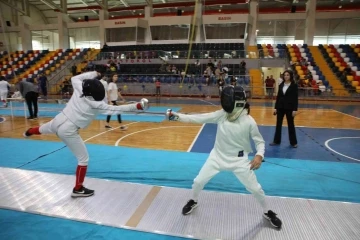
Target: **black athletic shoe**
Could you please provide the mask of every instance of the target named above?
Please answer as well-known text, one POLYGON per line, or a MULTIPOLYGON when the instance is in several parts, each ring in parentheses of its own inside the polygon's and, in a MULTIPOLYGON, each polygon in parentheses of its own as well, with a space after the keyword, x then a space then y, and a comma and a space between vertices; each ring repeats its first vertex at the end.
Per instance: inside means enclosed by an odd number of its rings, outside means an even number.
POLYGON ((191 201, 190 199, 184 207, 183 206, 182 213, 184 215, 186 215, 190 214, 198 205, 196 201, 195 203, 195 201, 191 199, 191 201))
POLYGON ((121 126, 120 129, 121 130, 125 131, 125 129, 126 131, 128 127, 126 126, 121 126))
POLYGON ((263 214, 264 218, 265 218, 270 221, 271 225, 277 228, 281 228, 282 224, 282 221, 277 217, 276 216, 277 214, 270 210, 268 212, 263 214))
POLYGON ((83 186, 78 190, 74 190, 76 189, 74 188, 72 193, 71 196, 74 197, 88 197, 94 195, 94 190, 92 190, 88 189, 83 186))
POLYGON ((23 133, 23 136, 26 138, 31 136, 32 134, 29 133, 29 128, 27 131, 23 133))

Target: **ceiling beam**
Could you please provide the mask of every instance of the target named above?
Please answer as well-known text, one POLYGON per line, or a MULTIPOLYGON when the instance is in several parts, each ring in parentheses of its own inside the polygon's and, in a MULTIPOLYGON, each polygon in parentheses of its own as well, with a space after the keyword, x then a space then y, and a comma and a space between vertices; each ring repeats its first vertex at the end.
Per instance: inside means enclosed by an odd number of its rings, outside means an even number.
POLYGON ((120 1, 125 7, 129 7, 129 4, 124 0, 120 0, 120 1))
MULTIPOLYGON (((85 6, 89 7, 89 5, 85 2, 82 0, 79 1, 85 5, 85 6)), ((100 15, 94 10, 90 10, 98 16, 100 15)), ((68 10, 69 10, 69 9, 68 8, 68 10)))
POLYGON ((66 13, 66 10, 65 10, 52 2, 51 0, 51 2, 47 0, 40 0, 40 1, 51 8, 59 11, 63 13, 66 13))
POLYGON ((107 8, 108 7, 104 5, 104 4, 97 0, 93 0, 103 9, 106 10, 107 8))
POLYGON ((23 14, 25 16, 27 16, 26 12, 24 10, 17 7, 16 2, 9 0, 0 0, 0 2, 10 7, 11 8, 12 8, 23 14))

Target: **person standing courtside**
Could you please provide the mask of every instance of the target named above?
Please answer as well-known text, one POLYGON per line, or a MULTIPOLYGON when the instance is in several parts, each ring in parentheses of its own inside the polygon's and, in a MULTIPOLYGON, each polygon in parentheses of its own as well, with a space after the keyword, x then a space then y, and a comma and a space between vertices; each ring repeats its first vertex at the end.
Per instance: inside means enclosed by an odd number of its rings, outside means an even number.
POLYGON ((30 116, 26 119, 32 120, 33 119, 37 119, 38 111, 38 96, 39 96, 37 88, 35 84, 34 83, 34 79, 30 79, 28 83, 26 80, 21 81, 19 84, 19 89, 22 96, 24 97, 28 107, 29 113, 30 116), (33 111, 33 107, 34 105, 34 109, 33 111))
MULTIPOLYGON (((108 95, 107 93, 109 104, 116 106, 117 104, 118 97, 120 97, 124 103, 125 101, 125 99, 124 99, 119 91, 116 83, 118 79, 118 75, 116 74, 114 74, 111 79, 108 85, 107 92, 108 90, 108 95)), ((108 128, 112 128, 109 124, 111 117, 111 115, 108 115, 106 120, 106 124, 105 127, 108 128)), ((120 124, 122 123, 121 114, 118 114, 117 117, 120 124)), ((125 130, 128 128, 125 126, 121 126, 120 128, 121 130, 125 130)))
POLYGON ((281 135, 283 119, 285 115, 287 120, 288 126, 288 131, 290 143, 293 148, 297 148, 297 141, 295 128, 294 121, 294 117, 296 116, 298 108, 298 87, 294 80, 293 71, 286 70, 283 74, 283 82, 279 86, 276 102, 275 106, 274 115, 277 115, 276 129, 274 139, 272 143, 269 144, 272 146, 279 145, 281 142, 281 135))
POLYGON ((5 77, 1 76, 0 77, 0 99, 3 103, 3 106, 6 107, 7 107, 7 99, 8 91, 10 87, 10 84, 6 81, 5 77))

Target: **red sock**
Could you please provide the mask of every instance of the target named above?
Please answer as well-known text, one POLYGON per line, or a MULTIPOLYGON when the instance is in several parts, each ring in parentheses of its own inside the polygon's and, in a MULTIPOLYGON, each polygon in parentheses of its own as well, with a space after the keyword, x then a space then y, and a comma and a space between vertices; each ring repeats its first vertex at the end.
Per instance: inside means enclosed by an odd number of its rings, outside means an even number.
POLYGON ((41 134, 39 130, 40 127, 33 127, 35 128, 31 128, 27 131, 31 134, 41 135, 39 134, 41 134))
POLYGON ((138 110, 143 110, 141 103, 137 103, 136 107, 137 107, 138 110))
POLYGON ((77 167, 76 174, 76 179, 75 190, 79 190, 83 185, 83 184, 87 170, 87 166, 82 166, 78 165, 77 167))

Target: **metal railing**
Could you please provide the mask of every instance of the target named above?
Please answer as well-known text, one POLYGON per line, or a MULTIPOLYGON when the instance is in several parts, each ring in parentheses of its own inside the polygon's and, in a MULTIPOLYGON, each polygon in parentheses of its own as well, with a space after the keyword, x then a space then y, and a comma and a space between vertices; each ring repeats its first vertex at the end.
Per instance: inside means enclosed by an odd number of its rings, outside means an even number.
MULTIPOLYGON (((161 83, 162 94, 170 96, 193 96, 197 95, 202 96, 202 95, 209 96, 218 95, 217 79, 214 77, 207 78, 203 77, 199 77, 192 75, 187 75, 183 77, 178 75, 158 74, 145 75, 133 74, 129 74, 127 75, 120 75, 117 84, 122 91, 123 94, 128 95, 151 95, 155 94, 155 80, 159 79, 161 83)), ((71 85, 64 89, 64 84, 62 83, 51 84, 51 93, 53 94, 68 95, 67 92, 71 95, 72 93, 72 89, 71 85)), ((253 82, 251 76, 247 75, 234 75, 237 81, 237 85, 240 85, 249 90, 253 82)), ((224 82, 228 85, 232 76, 231 74, 224 82)))
POLYGON ((69 76, 69 72, 71 72, 70 68, 75 64, 77 64, 81 61, 84 55, 83 53, 77 56, 76 57, 76 58, 69 61, 66 61, 64 65, 61 66, 61 70, 57 72, 53 75, 49 77, 48 81, 50 86, 56 83, 67 76, 69 76))
POLYGON ((104 52, 100 52, 97 56, 96 61, 105 60, 116 59, 120 60, 131 59, 152 59, 160 57, 166 59, 187 59, 189 55, 190 59, 206 59, 210 58, 217 59, 225 59, 252 58, 256 59, 261 58, 288 58, 287 53, 285 49, 277 49, 275 52, 273 51, 256 50, 255 54, 250 54, 251 52, 244 50, 219 50, 191 50, 190 55, 188 54, 188 50, 179 50, 181 51, 173 50, 166 51, 160 50, 138 51, 124 51, 104 52))
MULTIPOLYGON (((209 84, 203 81, 200 82, 190 76, 188 81, 183 80, 171 82, 161 82, 161 96, 178 97, 208 97, 210 98, 219 97, 219 89, 215 79, 210 79, 209 84)), ((308 88, 299 88, 298 96, 300 100, 325 101, 331 100, 356 101, 360 101, 360 92, 349 92, 349 90, 329 88, 324 91, 315 90, 310 87, 308 88)), ((118 88, 121 89, 121 93, 125 96, 155 96, 156 92, 156 87, 151 75, 148 80, 142 82, 130 76, 126 79, 122 79, 117 82, 118 88)), ((242 86, 245 90, 249 99, 265 99, 269 98, 275 100, 277 92, 275 91, 268 93, 265 86, 258 87, 254 86, 250 76, 237 76, 237 85, 242 86)), ((72 91, 71 85, 69 85, 66 91, 62 91, 63 87, 63 84, 56 84, 52 86, 55 91, 51 94, 61 95, 63 99, 67 99, 71 97, 72 91)), ((156 75, 161 78, 162 75, 156 75)), ((229 84, 228 80, 225 86, 229 84)))

